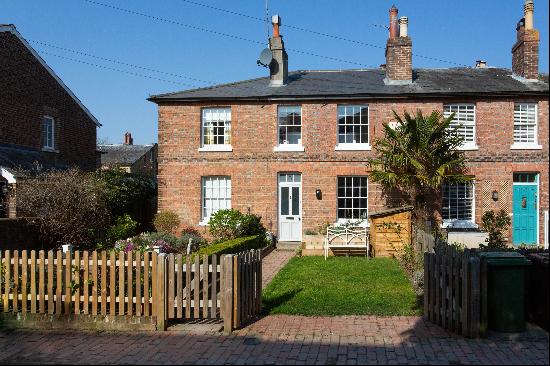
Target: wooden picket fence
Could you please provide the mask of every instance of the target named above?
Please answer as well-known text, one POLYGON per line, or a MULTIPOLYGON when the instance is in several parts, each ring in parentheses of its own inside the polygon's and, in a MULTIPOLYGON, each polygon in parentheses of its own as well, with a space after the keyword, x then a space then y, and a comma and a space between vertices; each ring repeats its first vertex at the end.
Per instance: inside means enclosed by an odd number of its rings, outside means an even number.
POLYGON ((480 260, 475 250, 465 249, 461 252, 455 247, 444 244, 436 245, 433 253, 424 252, 424 315, 427 319, 443 328, 467 337, 475 338, 482 335, 481 326, 481 293, 480 260))
POLYGON ((74 315, 84 314, 97 315, 156 316, 158 328, 165 330, 169 321, 205 319, 210 318, 223 318, 226 331, 231 331, 258 314, 261 306, 261 250, 254 250, 236 255, 208 256, 190 258, 182 255, 132 252, 95 252, 29 251, 0 251, 0 306, 3 313, 74 315))

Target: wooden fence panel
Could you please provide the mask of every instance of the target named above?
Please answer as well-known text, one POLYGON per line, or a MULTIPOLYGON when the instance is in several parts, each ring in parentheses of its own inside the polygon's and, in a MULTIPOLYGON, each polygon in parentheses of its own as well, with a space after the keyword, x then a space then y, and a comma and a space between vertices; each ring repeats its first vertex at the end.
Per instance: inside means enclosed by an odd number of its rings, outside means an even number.
POLYGON ((0 260, 3 270, 0 275, 3 284, 0 290, 0 305, 3 312, 12 312, 66 315, 72 314, 113 315, 156 315, 161 328, 166 327, 167 320, 179 318, 194 319, 218 318, 223 316, 224 322, 230 330, 241 326, 259 313, 261 306, 261 251, 249 251, 234 255, 193 257, 178 255, 161 255, 146 253, 85 252, 39 251, 6 251, 0 253, 0 260))
POLYGON ((456 333, 475 338, 481 334, 480 330, 482 326, 480 322, 482 318, 481 303, 481 286, 483 274, 480 270, 480 263, 476 252, 466 249, 461 253, 456 248, 443 244, 438 243, 435 248, 434 253, 424 252, 424 316, 430 321, 456 333))

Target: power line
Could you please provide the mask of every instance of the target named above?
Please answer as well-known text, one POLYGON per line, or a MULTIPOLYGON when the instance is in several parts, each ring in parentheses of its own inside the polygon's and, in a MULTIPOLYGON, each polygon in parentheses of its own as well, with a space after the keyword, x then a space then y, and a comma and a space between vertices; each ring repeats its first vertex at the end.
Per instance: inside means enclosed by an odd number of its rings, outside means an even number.
MULTIPOLYGON (((187 3, 194 5, 214 10, 226 13, 243 17, 248 18, 253 20, 264 21, 264 19, 246 14, 233 11, 227 9, 221 8, 206 4, 200 3, 195 1, 187 0, 179 0, 187 3)), ((314 31, 289 24, 285 23, 285 27, 294 28, 292 29, 314 33, 316 32, 314 31)), ((369 25, 374 27, 381 28, 385 30, 389 30, 387 26, 374 23, 369 23, 369 25)))
MULTIPOLYGON (((216 85, 211 85, 201 86, 165 79, 143 74, 106 66, 48 52, 40 49, 40 53, 53 56, 58 58, 113 71, 139 77, 151 79, 178 85, 184 85, 196 88, 205 89, 231 85, 231 88, 243 90, 265 92, 265 87, 250 85, 246 85, 258 80, 254 79, 229 83, 224 83, 216 82, 216 85)), ((60 46, 45 42, 33 40, 27 40, 34 43, 43 45, 67 52, 78 54, 84 56, 102 60, 122 65, 138 68, 147 71, 151 71, 164 74, 171 76, 180 76, 180 75, 153 69, 144 66, 140 66, 133 64, 99 56, 94 55, 88 52, 79 51, 60 46)), ((356 80, 348 80, 342 87, 351 90, 364 90, 360 87, 365 83, 356 80)), ((310 88, 301 86, 301 90, 316 93, 322 92, 321 88, 310 88)), ((310 77, 310 79, 320 81, 332 81, 321 77, 310 77)), ((205 81, 201 79, 194 80, 205 81)))
MULTIPOLYGON (((122 12, 147 18, 195 30, 213 34, 220 36, 227 37, 256 44, 265 45, 265 42, 243 37, 236 35, 217 31, 210 29, 197 26, 191 25, 174 20, 152 15, 139 12, 129 9, 124 8, 91 0, 82 0, 88 3, 108 8, 122 12)), ((302 54, 350 64, 357 65, 364 67, 375 67, 375 66, 347 60, 339 58, 322 55, 310 52, 292 48, 287 48, 287 50, 302 54)))
POLYGON ((33 43, 52 48, 76 54, 93 58, 100 60, 118 64, 151 72, 163 74, 168 76, 172 76, 185 79, 191 80, 209 85, 214 83, 210 81, 205 80, 187 76, 185 75, 167 72, 159 70, 133 64, 99 56, 93 55, 92 54, 67 48, 36 40, 26 39, 33 43))
MULTIPOLYGON (((377 45, 332 34, 317 31, 289 24, 285 24, 286 27, 313 34, 351 43, 381 49, 385 49, 384 46, 377 45)), ((251 19, 264 22, 264 19, 246 14, 241 13, 205 4, 190 0, 180 0, 180 1, 194 5, 218 11, 251 19)), ((452 64, 460 66, 468 66, 453 61, 412 53, 416 57, 427 59, 444 63, 452 64)), ((387 26, 374 23, 369 23, 370 26, 381 28, 385 30, 389 30, 387 26)))
POLYGON ((170 80, 165 79, 147 75, 130 71, 110 67, 89 62, 60 55, 52 53, 42 50, 38 50, 40 53, 71 61, 76 62, 87 65, 109 70, 117 72, 123 73, 134 76, 156 80, 174 84, 178 85, 182 85, 189 86, 195 88, 199 87, 196 85, 170 80))

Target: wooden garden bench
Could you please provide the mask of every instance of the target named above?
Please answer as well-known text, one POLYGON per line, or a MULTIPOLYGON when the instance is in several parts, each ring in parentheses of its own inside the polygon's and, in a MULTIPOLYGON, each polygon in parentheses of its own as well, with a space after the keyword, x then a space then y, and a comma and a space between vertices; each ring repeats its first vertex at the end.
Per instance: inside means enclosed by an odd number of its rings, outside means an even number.
POLYGON ((328 256, 329 249, 365 249, 367 258, 368 258, 370 249, 368 234, 368 229, 365 227, 341 227, 328 227, 324 244, 324 253, 325 261, 328 256))

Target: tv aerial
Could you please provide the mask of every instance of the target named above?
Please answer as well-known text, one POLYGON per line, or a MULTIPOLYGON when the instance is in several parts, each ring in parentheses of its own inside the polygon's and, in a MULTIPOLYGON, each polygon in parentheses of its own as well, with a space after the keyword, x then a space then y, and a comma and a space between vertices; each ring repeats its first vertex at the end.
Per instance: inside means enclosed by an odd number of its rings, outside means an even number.
POLYGON ((269 67, 270 63, 272 62, 273 56, 272 51, 268 48, 266 48, 261 51, 258 61, 257 59, 257 64, 260 66, 267 67, 265 68, 269 67))

